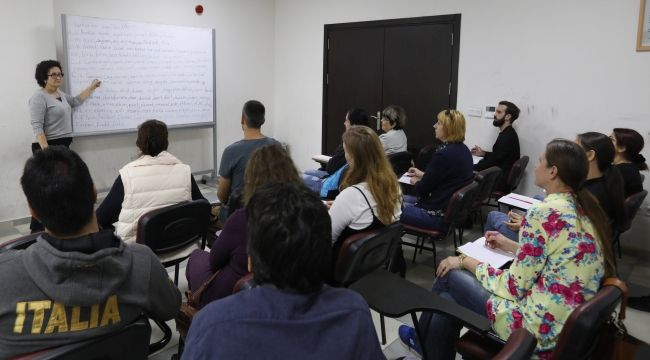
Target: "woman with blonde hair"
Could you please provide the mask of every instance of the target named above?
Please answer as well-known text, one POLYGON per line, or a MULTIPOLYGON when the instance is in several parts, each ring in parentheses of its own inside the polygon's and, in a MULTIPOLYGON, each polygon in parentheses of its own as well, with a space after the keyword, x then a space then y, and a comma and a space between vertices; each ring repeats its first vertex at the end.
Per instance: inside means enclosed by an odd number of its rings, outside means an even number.
POLYGON ((443 143, 430 160, 424 172, 414 167, 410 168, 411 182, 415 187, 419 198, 416 203, 406 205, 401 216, 400 222, 422 228, 440 230, 446 230, 447 225, 443 220, 445 210, 453 193, 473 180, 473 164, 471 152, 463 142, 465 138, 465 120, 463 114, 455 110, 441 111, 437 116, 437 121, 434 125, 435 135, 443 143))
POLYGON ((331 206, 329 212, 332 222, 332 241, 335 247, 343 240, 354 233, 381 228, 398 220, 401 212, 401 194, 399 185, 378 137, 374 131, 364 126, 352 126, 342 136, 345 154, 349 167, 340 185, 340 193, 331 206))
MULTIPOLYGON (((201 250, 195 250, 190 256, 186 269, 186 274, 189 288, 193 290, 198 288, 216 272, 221 271, 201 295, 199 306, 203 307, 212 301, 230 295, 237 280, 247 273, 247 247, 246 213, 244 208, 240 208, 231 214, 225 222, 223 230, 212 246, 209 252, 201 250)), ((302 184, 299 173, 292 160, 285 150, 279 144, 272 144, 260 148, 253 152, 245 168, 243 200, 244 207, 255 191, 263 186, 275 183, 291 183, 302 184)))

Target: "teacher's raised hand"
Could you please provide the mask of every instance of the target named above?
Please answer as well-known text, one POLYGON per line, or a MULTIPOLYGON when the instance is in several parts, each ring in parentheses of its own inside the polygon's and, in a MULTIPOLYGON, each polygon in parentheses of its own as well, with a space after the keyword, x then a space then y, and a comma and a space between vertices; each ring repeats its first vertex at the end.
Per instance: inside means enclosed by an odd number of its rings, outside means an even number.
POLYGON ((82 101, 86 99, 91 96, 94 91, 101 85, 101 81, 98 79, 93 79, 88 87, 82 91, 79 95, 82 101))

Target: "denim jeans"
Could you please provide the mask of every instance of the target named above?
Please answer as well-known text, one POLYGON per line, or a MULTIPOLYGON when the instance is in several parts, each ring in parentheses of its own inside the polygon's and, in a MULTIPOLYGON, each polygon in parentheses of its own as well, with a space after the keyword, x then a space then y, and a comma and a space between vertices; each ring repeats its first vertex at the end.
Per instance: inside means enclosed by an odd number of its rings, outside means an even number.
POLYGON ((507 214, 502 212, 496 211, 492 211, 488 213, 484 227, 484 231, 497 231, 511 240, 518 241, 518 233, 513 231, 504 224, 504 222, 510 220, 507 214))
MULTIPOLYGON (((452 270, 444 276, 436 279, 433 286, 432 293, 454 302, 478 314, 487 318, 486 303, 491 295, 470 272, 463 270, 452 270)), ((429 359, 456 359, 455 342, 459 338, 462 322, 449 315, 438 313, 423 313, 419 321, 420 328, 424 333, 426 351, 429 359)))
POLYGON ((427 211, 412 204, 406 203, 402 212, 400 219, 400 223, 411 225, 422 228, 446 231, 449 225, 445 223, 442 216, 430 215, 427 211))
POLYGON ((313 191, 319 194, 323 184, 323 180, 321 177, 304 173, 302 176, 303 181, 308 188, 313 191))

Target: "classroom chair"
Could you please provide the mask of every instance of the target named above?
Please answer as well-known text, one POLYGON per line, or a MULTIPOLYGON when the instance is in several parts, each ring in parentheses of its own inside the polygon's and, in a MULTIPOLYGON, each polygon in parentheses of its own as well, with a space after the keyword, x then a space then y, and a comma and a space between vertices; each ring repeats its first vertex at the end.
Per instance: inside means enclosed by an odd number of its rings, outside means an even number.
POLYGON ((450 198, 449 203, 444 215, 444 220, 448 225, 447 231, 440 230, 426 229, 403 223, 404 231, 407 234, 411 234, 416 236, 416 243, 403 242, 404 245, 415 247, 412 262, 415 263, 416 256, 419 248, 420 253, 425 249, 433 252, 434 259, 434 263, 437 263, 436 249, 435 242, 446 238, 453 233, 454 245, 457 248, 456 231, 458 231, 459 244, 462 244, 463 232, 463 225, 469 214, 472 206, 478 194, 479 188, 479 184, 475 181, 472 182, 456 191, 450 198), (433 246, 429 248, 424 246, 425 240, 429 240, 433 246))
POLYGON ((499 207, 497 200, 503 196, 508 194, 514 191, 519 185, 522 179, 525 172, 526 167, 529 161, 529 157, 525 155, 521 157, 521 158, 514 162, 507 176, 506 181, 506 187, 505 191, 493 191, 491 197, 491 198, 495 200, 495 204, 489 202, 489 198, 485 205, 495 207, 499 207))
POLYGON ((189 257, 190 253, 196 249, 205 247, 211 207, 208 201, 204 199, 183 202, 154 210, 141 216, 138 223, 136 242, 149 246, 160 259, 165 267, 175 266, 174 283, 178 285, 179 264, 189 257))
POLYGON ((482 231, 484 230, 483 225, 482 207, 484 203, 488 202, 494 190, 495 185, 501 176, 502 171, 497 165, 478 172, 475 176, 475 180, 479 183, 479 188, 477 197, 472 206, 470 213, 470 218, 473 220, 476 215, 478 215, 478 219, 481 224, 482 231))
POLYGON ((146 359, 149 353, 149 341, 151 334, 151 327, 147 317, 142 315, 133 322, 118 330, 109 334, 62 346, 26 354, 11 359, 14 360, 118 360, 139 360, 146 359))
MULTIPOLYGON (((593 298, 577 307, 569 316, 565 322, 550 358, 555 360, 582 359, 588 359, 594 355, 601 344, 599 340, 606 322, 610 319, 620 301, 627 302, 627 285, 616 278, 608 279, 608 280, 593 298)), ((468 332, 457 341, 456 346, 457 350, 465 359, 492 359, 502 346, 492 337, 468 332)), ((623 312, 622 318, 626 317, 623 312)))
POLYGON ((622 258, 622 252, 620 242, 620 235, 630 229, 633 221, 636 215, 647 195, 649 191, 645 190, 641 190, 643 191, 631 195, 626 198, 624 202, 624 209, 625 213, 624 222, 618 226, 618 229, 615 229, 612 244, 613 251, 615 245, 618 250, 618 255, 619 259, 622 258))

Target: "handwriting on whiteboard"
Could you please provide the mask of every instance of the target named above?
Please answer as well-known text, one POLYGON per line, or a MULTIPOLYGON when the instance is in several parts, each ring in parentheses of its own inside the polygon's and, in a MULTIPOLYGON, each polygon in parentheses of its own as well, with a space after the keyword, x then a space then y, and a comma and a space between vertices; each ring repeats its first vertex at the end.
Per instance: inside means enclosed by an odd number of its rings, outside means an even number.
POLYGON ((103 83, 82 106, 75 108, 73 115, 74 133, 116 130, 134 129, 145 120, 155 118, 172 125, 213 122, 214 88, 212 30, 196 28, 74 16, 65 16, 66 30, 67 72, 70 93, 77 94, 87 87, 93 79, 100 79, 103 83))

